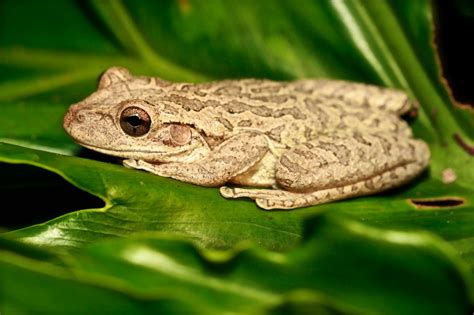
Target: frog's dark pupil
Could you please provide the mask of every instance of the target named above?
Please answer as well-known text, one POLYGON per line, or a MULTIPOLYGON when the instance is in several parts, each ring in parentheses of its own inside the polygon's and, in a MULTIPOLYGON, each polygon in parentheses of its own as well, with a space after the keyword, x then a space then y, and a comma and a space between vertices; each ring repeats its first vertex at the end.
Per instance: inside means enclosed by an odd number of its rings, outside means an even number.
POLYGON ((143 124, 143 122, 141 118, 137 115, 133 115, 126 117, 126 119, 127 123, 134 127, 136 127, 143 124))
POLYGON ((151 121, 150 117, 146 111, 141 108, 135 106, 131 106, 124 109, 121 114, 120 119, 120 125, 122 129, 126 134, 134 137, 138 137, 144 135, 148 133, 150 129, 151 121))

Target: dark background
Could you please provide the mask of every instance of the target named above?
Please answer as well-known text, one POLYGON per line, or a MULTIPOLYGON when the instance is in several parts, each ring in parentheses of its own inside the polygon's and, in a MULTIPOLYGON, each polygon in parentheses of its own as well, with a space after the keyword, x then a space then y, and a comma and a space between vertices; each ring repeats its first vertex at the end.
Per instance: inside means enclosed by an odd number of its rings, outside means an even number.
POLYGON ((473 90, 474 52, 473 44, 474 42, 474 1, 465 1, 437 0, 435 3, 436 39, 442 65, 444 76, 448 81, 456 100, 463 103, 474 104, 474 95, 473 90))

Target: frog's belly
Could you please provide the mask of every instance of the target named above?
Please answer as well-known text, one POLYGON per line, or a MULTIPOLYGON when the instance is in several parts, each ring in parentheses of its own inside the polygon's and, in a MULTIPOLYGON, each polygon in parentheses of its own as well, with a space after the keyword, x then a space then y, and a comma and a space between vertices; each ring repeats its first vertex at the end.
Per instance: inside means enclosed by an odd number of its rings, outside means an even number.
POLYGON ((247 186, 268 187, 275 187, 276 183, 275 178, 275 167, 277 160, 276 156, 269 151, 259 162, 243 173, 232 178, 230 182, 237 185, 247 186))

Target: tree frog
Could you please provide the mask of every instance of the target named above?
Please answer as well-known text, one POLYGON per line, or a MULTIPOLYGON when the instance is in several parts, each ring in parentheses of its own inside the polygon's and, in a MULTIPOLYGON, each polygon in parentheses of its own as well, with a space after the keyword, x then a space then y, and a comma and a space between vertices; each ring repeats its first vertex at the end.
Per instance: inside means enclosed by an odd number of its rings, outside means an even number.
POLYGON ((106 154, 124 158, 123 163, 126 167, 143 170, 159 175, 198 185, 220 187, 220 194, 226 198, 249 197, 262 209, 290 209, 319 204, 341 199, 377 193, 406 183, 422 172, 429 165, 430 153, 427 143, 413 138, 411 129, 401 116, 416 109, 417 103, 401 91, 358 83, 334 80, 301 80, 290 82, 279 82, 262 79, 227 80, 197 84, 168 82, 159 78, 131 75, 127 69, 113 66, 101 76, 97 91, 79 103, 71 105, 64 119, 64 128, 71 137, 84 147, 106 154))

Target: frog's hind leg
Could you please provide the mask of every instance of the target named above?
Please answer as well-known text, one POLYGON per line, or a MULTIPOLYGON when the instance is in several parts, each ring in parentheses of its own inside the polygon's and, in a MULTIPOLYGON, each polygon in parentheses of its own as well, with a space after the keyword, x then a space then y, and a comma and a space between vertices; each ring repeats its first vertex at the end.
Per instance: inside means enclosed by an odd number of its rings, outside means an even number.
POLYGON ((334 188, 310 193, 299 193, 276 189, 251 189, 222 186, 220 190, 221 195, 226 198, 241 198, 245 197, 253 199, 259 207, 266 210, 279 209, 291 209, 319 204, 335 200, 341 198, 329 198, 332 196, 338 196, 334 188))
MULTIPOLYGON (((429 164, 430 152, 428 146, 422 141, 394 133, 363 134, 355 132, 346 134, 321 135, 317 138, 295 147, 282 155, 276 166, 276 180, 278 185, 285 190, 296 192, 312 192, 334 187, 344 187, 350 184, 366 181, 373 181, 377 178, 383 179, 383 189, 399 186, 420 173, 429 164), (391 177, 381 176, 385 174, 392 174, 391 177)), ((382 191, 380 187, 373 187, 372 192, 382 191)))
POLYGON ((308 193, 300 193, 277 189, 250 189, 224 186, 220 188, 221 195, 226 198, 239 198, 246 197, 254 200, 259 207, 266 210, 280 209, 284 210, 310 206, 347 198, 363 193, 366 188, 362 182, 350 185, 344 187, 330 188, 308 193))
POLYGON ((297 146, 282 155, 276 167, 276 180, 279 190, 265 190, 221 187, 221 193, 224 197, 231 198, 248 197, 254 199, 261 208, 268 209, 288 209, 319 204, 331 201, 375 193, 404 184, 419 174, 428 164, 430 153, 426 144, 421 141, 389 133, 374 135, 322 135, 317 139, 297 146))
POLYGON ((220 188, 221 195, 226 198, 238 198, 247 197, 253 199, 259 207, 266 210, 279 209, 291 209, 310 206, 353 197, 366 195, 382 191, 395 186, 390 184, 394 178, 398 178, 398 184, 408 181, 419 171, 419 166, 412 163, 389 170, 381 174, 343 186, 326 188, 310 192, 295 192, 279 189, 252 189, 224 186, 220 188))

